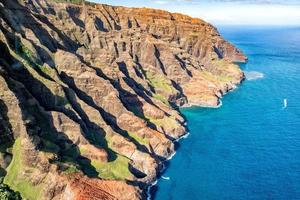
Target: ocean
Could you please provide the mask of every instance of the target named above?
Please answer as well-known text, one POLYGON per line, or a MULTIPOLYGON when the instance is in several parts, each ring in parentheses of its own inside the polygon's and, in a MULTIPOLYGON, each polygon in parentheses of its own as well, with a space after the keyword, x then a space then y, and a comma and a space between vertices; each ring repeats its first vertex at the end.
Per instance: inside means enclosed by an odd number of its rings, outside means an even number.
POLYGON ((153 190, 153 199, 160 200, 265 200, 295 200, 300 199, 300 27, 254 27, 228 26, 218 28, 223 37, 241 49, 249 57, 249 63, 240 66, 246 74, 247 78, 238 88, 224 96, 222 100, 223 105, 218 109, 193 107, 180 110, 187 120, 190 133, 188 137, 179 141, 176 155, 166 164, 167 168, 153 190))

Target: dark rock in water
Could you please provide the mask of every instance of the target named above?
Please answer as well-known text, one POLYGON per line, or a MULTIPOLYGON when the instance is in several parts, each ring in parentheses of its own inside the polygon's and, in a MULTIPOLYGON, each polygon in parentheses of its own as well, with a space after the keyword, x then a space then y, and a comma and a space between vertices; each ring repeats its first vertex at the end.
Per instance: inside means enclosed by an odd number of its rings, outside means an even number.
POLYGON ((246 58, 243 53, 222 38, 214 27, 200 19, 196 19, 180 14, 173 14, 162 10, 129 8, 87 3, 83 4, 61 3, 49 0, 14 1, 2 0, 0 7, 0 44, 1 48, 0 63, 0 139, 1 145, 12 144, 3 151, 14 155, 8 166, 4 164, 7 173, 4 180, 11 188, 20 192, 24 198, 33 199, 138 199, 143 198, 144 185, 148 185, 155 180, 164 160, 174 153, 174 141, 186 133, 185 121, 175 107, 192 105, 213 106, 218 105, 220 97, 240 83, 245 76, 234 62, 245 62, 246 58), (23 189, 30 186, 30 191, 23 189))

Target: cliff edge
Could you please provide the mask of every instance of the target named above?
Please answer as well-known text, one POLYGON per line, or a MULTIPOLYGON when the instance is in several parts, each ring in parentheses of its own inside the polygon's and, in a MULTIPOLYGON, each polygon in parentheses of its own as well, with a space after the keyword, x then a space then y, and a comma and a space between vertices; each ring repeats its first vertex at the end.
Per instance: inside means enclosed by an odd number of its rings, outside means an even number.
POLYGON ((245 62, 247 59, 241 51, 223 39, 213 26, 200 19, 195 19, 185 15, 147 8, 129 8, 87 3, 74 4, 55 0, 0 0, 0 11, 0 176, 4 176, 4 182, 14 190, 20 192, 23 198, 34 200, 52 199, 57 200, 74 199, 78 200, 99 199, 145 199, 145 188, 154 181, 162 166, 162 162, 174 153, 174 141, 186 133, 185 121, 178 111, 177 107, 194 105, 207 106, 218 106, 220 97, 233 88, 243 80, 244 74, 234 62, 245 62))

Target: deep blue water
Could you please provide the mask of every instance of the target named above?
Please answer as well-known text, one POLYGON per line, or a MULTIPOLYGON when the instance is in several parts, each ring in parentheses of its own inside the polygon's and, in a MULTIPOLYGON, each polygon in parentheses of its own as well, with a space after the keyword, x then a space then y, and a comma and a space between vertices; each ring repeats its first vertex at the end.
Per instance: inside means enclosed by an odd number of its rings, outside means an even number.
POLYGON ((170 180, 160 179, 157 186, 157 191, 154 195, 154 199, 161 200, 221 200, 225 199, 232 200, 293 200, 300 199, 300 28, 287 27, 283 28, 233 27, 219 27, 221 34, 228 40, 242 49, 249 58, 249 62, 245 65, 241 66, 244 71, 255 71, 263 73, 265 77, 254 80, 246 80, 239 88, 222 98, 223 105, 220 109, 204 108, 191 108, 183 109, 182 113, 186 116, 190 133, 189 137, 180 141, 180 146, 177 153, 169 163, 168 169, 164 172, 163 177, 170 177, 170 180), (287 108, 282 109, 284 99, 287 99, 287 108))

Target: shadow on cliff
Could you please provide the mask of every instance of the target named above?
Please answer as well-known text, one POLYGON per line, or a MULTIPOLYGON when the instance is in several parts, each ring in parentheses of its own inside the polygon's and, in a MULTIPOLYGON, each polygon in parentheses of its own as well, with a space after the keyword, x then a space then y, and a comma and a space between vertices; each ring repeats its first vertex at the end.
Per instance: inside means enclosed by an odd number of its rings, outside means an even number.
MULTIPOLYGON (((71 52, 75 52, 80 45, 76 42, 72 40, 64 34, 51 23, 47 18, 43 16, 38 14, 34 14, 35 17, 33 17, 31 12, 17 1, 3 0, 3 5, 4 3, 5 9, 1 8, 0 13, 1 17, 9 24, 14 31, 19 32, 22 36, 26 35, 22 28, 23 27, 30 29, 41 44, 47 47, 51 52, 55 52, 59 48, 71 52), (58 35, 63 44, 62 45, 50 35, 46 29, 36 20, 38 19, 46 25, 58 35), (7 14, 7 10, 14 11, 14 15, 17 18, 12 18, 11 15, 7 14), (19 19, 27 19, 25 21, 19 19), (34 24, 34 26, 31 25, 34 24)), ((38 9, 32 4, 31 4, 36 11, 38 9)))
POLYGON ((104 23, 100 18, 96 16, 95 19, 95 26, 98 31, 107 32, 109 31, 105 28, 104 23))
POLYGON ((74 91, 72 89, 63 87, 66 95, 74 110, 78 113, 80 117, 83 121, 87 128, 86 132, 90 133, 88 136, 90 142, 95 146, 97 146, 103 148, 107 151, 108 155, 108 160, 109 162, 114 161, 117 157, 116 153, 108 147, 108 144, 105 138, 105 130, 93 122, 91 122, 88 116, 79 103, 78 103, 74 100, 76 95, 74 91))
POLYGON ((155 44, 154 46, 154 54, 158 62, 159 66, 162 71, 164 75, 167 75, 164 65, 160 58, 160 52, 157 46, 155 44))
MULTIPOLYGON (((113 131, 130 140, 136 147, 139 151, 146 153, 148 153, 153 156, 161 160, 163 159, 154 153, 154 151, 149 152, 148 148, 140 143, 128 134, 128 132, 119 127, 117 123, 116 117, 109 113, 99 106, 94 102, 93 98, 88 95, 83 91, 78 88, 77 87, 75 83, 73 78, 62 72, 60 75, 62 79, 76 94, 80 99, 90 106, 98 111, 107 124, 111 127, 113 131)), ((146 174, 139 170, 129 163, 129 168, 128 168, 133 175, 137 178, 143 178, 147 176, 146 174)))
POLYGON ((0 99, 0 153, 2 148, 3 147, 8 148, 12 146, 14 139, 12 130, 12 126, 9 121, 8 114, 8 108, 4 102, 4 101, 0 99))
MULTIPOLYGON (((54 102, 64 102, 65 99, 53 94, 42 81, 35 79, 24 67, 16 72, 10 70, 11 75, 10 76, 22 83, 46 111, 55 111, 64 113, 68 117, 75 122, 79 124, 83 131, 83 136, 96 147, 100 145, 102 148, 106 149, 109 155, 109 161, 113 161, 117 158, 116 153, 109 149, 106 140, 102 137, 98 137, 100 132, 104 133, 103 129, 90 122, 87 116, 84 112, 79 112, 79 108, 75 103, 71 101, 72 106, 75 107, 83 118, 85 122, 82 122, 75 113, 70 110, 56 106, 54 102), (87 129, 85 123, 89 125, 87 129), (97 134, 89 134, 95 132, 97 134)), ((90 160, 80 156, 78 145, 74 144, 64 133, 50 135, 48 132, 48 137, 53 138, 52 142, 46 141, 42 142, 41 150, 54 153, 58 155, 58 160, 54 160, 53 162, 70 162, 74 164, 79 164, 87 176, 97 177, 98 173, 92 165, 90 160), (63 151, 56 152, 52 150, 57 146, 63 151), (63 141, 59 137, 63 136, 63 141)), ((147 148, 139 143, 129 136, 127 132, 115 126, 111 126, 125 137, 133 141, 140 151, 147 152, 147 148)), ((21 43, 18 37, 8 32, 2 27, 2 32, 6 32, 5 36, 6 36, 13 49, 19 48, 14 45, 21 43)), ((40 75, 50 81, 53 81, 53 79, 41 71, 36 64, 27 56, 25 59, 30 61, 29 63, 38 73, 40 75)), ((47 60, 51 66, 55 65, 54 61, 50 59, 51 57, 44 51, 42 54, 48 58, 44 59, 47 60)), ((145 176, 135 170, 134 170, 137 177, 145 176)), ((43 50, 43 49, 33 44, 36 49, 43 50)), ((106 120, 109 113, 105 113, 106 120)), ((12 58, 14 61, 13 66, 17 61, 12 58)), ((17 62, 20 67, 22 63, 17 62)), ((6 59, 11 58, 10 54, 6 59)), ((68 87, 63 89, 67 91, 68 87)), ((6 69, 9 69, 8 65, 6 69)), ((33 127, 36 125, 30 125, 33 127)), ((54 131, 55 134, 58 131, 54 131)), ((53 124, 50 126, 54 127, 53 124)), ((23 57, 27 55, 22 55, 23 57)))
MULTIPOLYGON (((98 177, 98 173, 95 168, 91 164, 91 160, 88 159, 80 155, 80 151, 78 145, 72 142, 65 133, 59 132, 54 128, 53 119, 48 113, 44 113, 41 109, 37 104, 35 106, 24 103, 22 107, 21 107, 23 115, 23 120, 27 119, 26 129, 27 127, 27 133, 32 136, 36 135, 40 137, 41 141, 37 147, 41 151, 54 153, 58 156, 51 160, 50 159, 50 163, 54 163, 58 165, 63 171, 68 169, 64 169, 66 164, 70 163, 74 165, 79 167, 87 176, 92 177, 98 177), (37 132, 34 127, 39 127, 39 130, 37 132), (32 116, 34 120, 27 120, 32 118, 32 116)), ((26 101, 29 96, 30 99, 30 95, 23 91, 14 91, 13 85, 11 89, 15 94, 21 103, 22 102, 26 101), (20 95, 24 95, 25 93, 25 97, 20 95)))
MULTIPOLYGON (((124 89, 123 89, 119 83, 115 81, 113 84, 115 85, 115 88, 119 90, 121 95, 121 100, 128 110, 129 110, 146 121, 148 125, 151 129, 157 130, 157 129, 156 125, 149 120, 145 115, 144 111, 143 110, 143 104, 136 95, 131 93, 124 89)), ((153 95, 148 91, 140 84, 135 81, 129 74, 128 69, 125 63, 123 62, 117 62, 119 69, 124 75, 123 79, 127 85, 131 87, 137 95, 144 99, 146 102, 158 109, 162 111, 169 118, 169 114, 162 110, 148 97, 153 95)), ((154 91, 154 88, 150 89, 154 91)), ((168 137, 167 134, 166 137, 168 137)))
MULTIPOLYGON (((8 111, 8 107, 0 97, 0 153, 3 148, 5 150, 13 145, 14 141, 14 136, 12 130, 12 126, 10 122, 9 123, 8 111)), ((5 44, 1 41, 0 42, 0 47, 1 51, 0 58, 0 76, 5 76, 6 72, 4 66, 8 66, 8 65, 13 63, 15 61, 11 57, 9 53, 9 51, 5 44)))
MULTIPOLYGON (((123 79, 127 85, 131 87, 134 91, 134 92, 138 95, 132 94, 132 93, 124 89, 123 88, 118 81, 112 79, 106 76, 100 68, 93 67, 90 63, 86 62, 83 57, 77 54, 76 53, 77 58, 79 58, 82 63, 95 70, 97 75, 101 78, 102 78, 110 82, 113 87, 118 91, 120 95, 120 99, 122 103, 126 109, 132 112, 136 115, 142 118, 146 121, 147 121, 149 126, 154 129, 156 129, 156 126, 151 122, 147 119, 143 112, 142 105, 143 107, 143 102, 140 101, 137 97, 137 95, 144 99, 145 101, 158 109, 162 110, 156 105, 155 106, 154 102, 148 97, 153 95, 145 89, 142 85, 138 83, 132 78, 130 76, 128 72, 126 64, 123 62, 117 62, 119 69, 125 76, 123 79), (128 99, 132 100, 132 102, 128 101, 128 99)), ((168 115, 167 113, 163 111, 166 115, 168 115)))
POLYGON ((81 8, 75 7, 70 6, 66 8, 66 10, 68 13, 70 17, 76 25, 82 28, 85 28, 85 25, 83 21, 76 16, 79 15, 80 15, 80 9, 81 8))
MULTIPOLYGON (((27 122, 25 125, 29 136, 39 136, 41 139, 38 148, 43 151, 47 151, 58 155, 57 159, 52 162, 61 162, 63 163, 68 162, 77 165, 79 164, 81 169, 85 172, 86 175, 93 177, 97 177, 98 173, 92 165, 90 160, 81 156, 78 145, 73 143, 64 133, 55 130, 51 117, 47 112, 42 111, 40 105, 47 110, 53 110, 65 113, 71 119, 76 122, 76 119, 71 115, 62 109, 58 109, 54 106, 48 104, 51 100, 60 98, 60 97, 53 95, 51 91, 38 80, 33 77, 24 67, 16 73, 7 64, 13 60, 9 54, 5 58, 1 57, 2 63, 4 59, 8 61, 4 65, 5 75, 4 77, 10 89, 15 95, 21 103, 20 107, 22 111, 22 119, 27 122), (32 106, 33 97, 39 104, 36 103, 32 106), (44 99, 42 94, 46 94, 44 99), (9 78, 14 76, 14 79, 9 78), (40 127, 37 129, 33 127, 40 127), (19 84, 22 83, 22 86, 19 84)), ((77 121, 80 125, 79 121, 77 121)))
POLYGON ((118 126, 116 117, 106 111, 94 102, 93 98, 91 97, 83 91, 78 88, 77 87, 74 81, 73 77, 68 76, 66 73, 62 72, 60 75, 62 79, 76 94, 80 99, 93 108, 97 110, 105 121, 113 130, 114 131, 119 134, 126 138, 130 139, 136 146, 138 150, 142 151, 140 152, 150 153, 147 148, 139 143, 133 138, 129 136, 128 132, 124 130, 118 126))
POLYGON ((142 106, 143 106, 143 102, 140 101, 137 96, 138 95, 142 98, 148 103, 164 112, 166 116, 169 116, 169 114, 162 110, 156 105, 153 102, 149 96, 152 96, 152 94, 146 90, 143 86, 130 77, 125 63, 124 62, 118 63, 119 69, 125 76, 123 79, 126 83, 129 86, 134 90, 137 95, 131 93, 123 88, 118 81, 112 79, 106 76, 100 68, 93 67, 89 62, 85 61, 83 57, 81 55, 75 54, 76 56, 79 60, 90 68, 95 70, 98 77, 103 78, 103 79, 109 81, 114 88, 118 91, 120 95, 120 99, 122 103, 125 108, 133 113, 137 116, 145 120, 150 128, 157 130, 157 129, 156 125, 151 122, 144 114, 142 106), (127 100, 130 99, 131 101, 127 100))
POLYGON ((179 55, 174 55, 175 58, 179 63, 181 67, 184 71, 187 71, 185 72, 189 75, 188 76, 192 77, 193 76, 190 70, 188 70, 186 64, 182 59, 177 56, 179 55))
MULTIPOLYGON (((8 108, 4 102, 4 101, 0 99, 0 155, 1 153, 0 157, 3 158, 5 158, 1 161, 0 166, 0 178, 6 175, 6 171, 5 168, 10 164, 12 155, 8 151, 8 149, 12 147, 14 143, 14 138, 12 130, 12 126, 9 121, 8 114, 8 108)), ((0 71, 1 69, 1 63, 0 65, 0 71)))
MULTIPOLYGON (((133 94, 122 88, 122 87, 119 82, 114 81, 116 82, 112 82, 112 83, 115 87, 117 89, 121 92, 121 97, 124 102, 125 105, 128 105, 128 109, 142 118, 147 121, 150 125, 155 126, 155 125, 150 122, 146 117, 143 111, 143 102, 140 101, 135 94, 133 94), (132 99, 132 102, 128 101, 128 99, 132 99)), ((154 104, 154 102, 148 97, 153 95, 152 94, 146 90, 143 86, 135 81, 129 74, 128 69, 125 63, 123 62, 117 62, 119 69, 124 75, 123 79, 128 86, 139 96, 145 100, 146 102, 160 110, 161 110, 158 106, 154 104)), ((163 111, 166 115, 167 115, 167 113, 163 111)))

